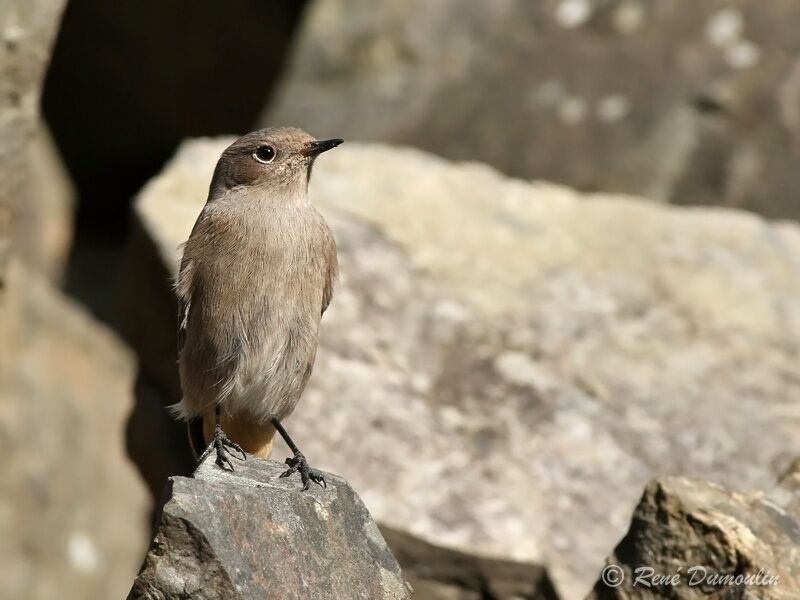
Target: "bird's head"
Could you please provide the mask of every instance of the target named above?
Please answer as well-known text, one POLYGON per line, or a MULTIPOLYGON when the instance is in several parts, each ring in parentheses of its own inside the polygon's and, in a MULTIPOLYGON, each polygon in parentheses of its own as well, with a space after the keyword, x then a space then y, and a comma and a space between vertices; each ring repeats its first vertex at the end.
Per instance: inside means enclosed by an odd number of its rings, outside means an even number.
POLYGON ((277 192, 281 191, 306 190, 314 161, 318 155, 341 144, 344 140, 338 139, 318 140, 301 129, 287 127, 262 129, 247 134, 239 138, 223 152, 217 164, 212 182, 212 192, 241 187, 258 187, 277 192))

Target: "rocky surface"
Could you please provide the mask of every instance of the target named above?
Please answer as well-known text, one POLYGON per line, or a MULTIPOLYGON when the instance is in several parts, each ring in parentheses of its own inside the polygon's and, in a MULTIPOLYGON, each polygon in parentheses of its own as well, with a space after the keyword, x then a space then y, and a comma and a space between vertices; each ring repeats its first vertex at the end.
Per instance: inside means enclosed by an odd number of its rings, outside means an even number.
POLYGON ((211 455, 198 469, 192 478, 177 477, 170 480, 155 536, 146 559, 129 595, 129 600, 162 599, 282 599, 286 598, 392 600, 411 598, 411 594, 398 565, 366 508, 346 481, 326 473, 327 489, 317 486, 303 493, 298 478, 279 478, 286 465, 251 458, 244 462, 236 461, 234 472, 220 470, 211 455))
POLYGON ((146 545, 148 496, 122 446, 123 427, 132 401, 132 385, 135 372, 133 356, 110 331, 94 322, 84 311, 50 287, 43 277, 12 259, 0 304, 0 454, 3 458, 0 482, 0 577, 2 598, 26 600, 121 598, 128 590, 146 545))
POLYGON ((650 483, 634 513, 630 529, 607 561, 604 573, 587 599, 651 600, 674 598, 689 600, 757 598, 761 600, 783 600, 800 597, 800 468, 785 476, 781 484, 769 493, 736 493, 704 481, 681 478, 663 478, 650 483))
POLYGON ((13 245, 16 252, 31 266, 54 277, 59 276, 64 266, 71 236, 71 192, 56 155, 50 148, 47 135, 38 119, 38 109, 41 84, 50 54, 50 48, 64 4, 63 0, 9 0, 0 5, 0 263, 1 281, 3 257, 13 245))
MULTIPOLYGON (((800 348, 800 229, 732 210, 672 208, 611 195, 583 196, 560 186, 511 180, 479 164, 455 165, 422 152, 371 145, 346 144, 318 161, 310 191, 333 227, 339 247, 342 280, 323 322, 321 345, 310 387, 287 427, 311 461, 347 477, 378 521, 441 545, 483 555, 546 564, 564 598, 582 597, 592 587, 603 558, 624 532, 641 489, 655 473, 705 477, 736 488, 764 489, 786 465, 800 432, 797 365, 800 348)), ((175 374, 174 319, 168 277, 178 266, 178 244, 185 240, 205 199, 213 165, 229 139, 188 142, 164 172, 144 189, 135 207, 142 234, 129 254, 163 262, 161 269, 134 269, 128 285, 139 295, 127 317, 145 375, 163 383, 175 374)), ((157 444, 150 428, 130 433, 157 444)))
POLYGON ((792 0, 673 0, 665 3, 642 0, 512 0, 464 4, 458 0, 440 0, 433 8, 426 0, 400 0, 376 3, 369 0, 326 0, 310 5, 287 75, 262 122, 273 124, 298 124, 320 136, 410 144, 453 159, 485 161, 512 175, 556 181, 586 190, 619 191, 682 204, 719 204, 750 209, 771 217, 799 217, 800 105, 800 4, 792 0))
POLYGON ((405 532, 387 527, 381 527, 382 534, 402 568, 404 576, 414 589, 414 600, 557 600, 558 596, 544 568, 534 564, 482 557, 431 544, 405 532))

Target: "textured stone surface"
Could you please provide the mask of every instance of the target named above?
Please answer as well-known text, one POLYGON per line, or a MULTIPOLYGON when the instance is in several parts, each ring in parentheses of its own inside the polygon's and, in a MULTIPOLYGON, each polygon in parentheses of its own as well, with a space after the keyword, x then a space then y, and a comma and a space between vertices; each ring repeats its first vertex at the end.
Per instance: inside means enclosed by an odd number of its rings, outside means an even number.
MULTIPOLYGON (((323 322, 321 345, 310 387, 287 426, 311 461, 346 476, 378 520, 438 544, 474 553, 546 564, 565 598, 583 597, 594 582, 603 557, 624 532, 641 489, 655 473, 707 477, 734 487, 765 488, 785 465, 800 433, 798 359, 800 348, 800 229, 723 209, 681 209, 605 195, 583 197, 564 187, 507 179, 481 164, 455 165, 424 153, 372 145, 345 144, 316 165, 310 191, 333 227, 339 247, 342 280, 323 322)), ((174 306, 168 305, 168 277, 178 267, 178 244, 185 240, 204 201, 214 163, 229 140, 187 142, 173 163, 142 192, 136 207, 143 235, 165 267, 140 271, 129 284, 137 309, 129 313, 143 367, 153 379, 174 377, 174 306)), ((156 444, 151 428, 137 433, 156 444)), ((135 246, 130 256, 146 256, 135 246)))
POLYGON ((2 276, 3 256, 12 245, 27 263, 56 277, 63 268, 70 239, 70 190, 55 154, 50 149, 46 134, 38 120, 38 107, 41 83, 49 58, 50 50, 64 2, 60 0, 8 0, 0 4, 0 280, 2 276))
POLYGON ((275 124, 294 123, 320 136, 411 144, 455 160, 484 160, 511 175, 556 181, 582 189, 625 192, 683 204, 720 204, 751 209, 771 217, 799 217, 800 105, 800 4, 793 0, 672 0, 664 2, 641 0, 509 0, 471 3, 466 8, 460 0, 374 2, 370 0, 325 0, 311 4, 283 84, 263 120, 275 124))
POLYGON ((704 481, 675 478, 658 479, 650 483, 634 513, 630 529, 607 561, 607 569, 619 569, 609 581, 617 583, 616 575, 624 578, 616 587, 600 579, 587 599, 652 600, 667 598, 691 600, 757 598, 761 600, 783 600, 800 597, 800 469, 785 476, 782 484, 768 493, 736 493, 704 481), (660 582, 653 578, 654 573, 678 578, 660 582))
POLYGON ((415 600, 556 600, 558 597, 544 567, 534 564, 486 558, 431 544, 405 532, 387 527, 381 527, 385 539, 401 566, 405 577, 413 587, 415 600))
POLYGON ((252 459, 235 463, 236 472, 223 471, 214 464, 214 456, 210 456, 198 469, 192 478, 177 477, 169 481, 166 500, 149 553, 129 595, 129 600, 160 599, 282 599, 286 598, 392 600, 411 598, 411 593, 377 526, 352 488, 341 478, 326 473, 327 489, 317 486, 303 493, 298 478, 278 478, 286 466, 275 462, 252 459))
POLYGON ((2 460, 0 483, 0 564, 1 598, 11 600, 80 600, 124 597, 146 547, 148 494, 122 448, 123 426, 132 401, 132 385, 135 369, 133 356, 110 331, 94 322, 91 317, 18 261, 12 259, 0 308, 0 453, 2 460))

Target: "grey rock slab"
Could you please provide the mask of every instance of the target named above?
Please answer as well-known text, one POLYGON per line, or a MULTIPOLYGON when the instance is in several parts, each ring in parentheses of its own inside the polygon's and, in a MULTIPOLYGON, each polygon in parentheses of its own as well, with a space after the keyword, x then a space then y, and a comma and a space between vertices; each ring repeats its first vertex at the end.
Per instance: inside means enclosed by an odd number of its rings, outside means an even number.
POLYGON ((316 486, 303 493, 298 477, 278 478, 286 466, 249 457, 245 462, 234 460, 235 472, 224 471, 217 466, 212 455, 197 470, 192 478, 178 477, 171 479, 152 545, 128 598, 134 600, 155 598, 164 599, 286 599, 290 598, 325 599, 403 599, 411 597, 411 591, 375 523, 353 489, 342 478, 326 473, 327 488, 316 486))

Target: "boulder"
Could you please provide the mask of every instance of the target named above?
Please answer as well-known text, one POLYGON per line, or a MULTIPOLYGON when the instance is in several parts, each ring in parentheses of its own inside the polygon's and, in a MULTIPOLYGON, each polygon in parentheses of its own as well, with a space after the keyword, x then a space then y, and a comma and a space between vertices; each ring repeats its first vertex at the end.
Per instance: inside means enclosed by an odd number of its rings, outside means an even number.
POLYGON ((50 54, 50 49, 64 4, 63 0, 12 0, 4 2, 0 12, 0 282, 2 277, 4 257, 11 247, 30 266, 56 279, 62 276, 71 239, 71 211, 72 191, 59 159, 50 142, 46 129, 38 119, 38 109, 41 84, 50 54))
POLYGON ((261 121, 268 124, 296 124, 320 136, 410 144, 455 160, 482 160, 513 176, 551 180, 581 189, 621 192, 682 204, 718 204, 749 209, 770 217, 800 217, 800 173, 796 167, 800 158, 800 41, 795 33, 800 25, 800 4, 791 0, 673 0, 665 3, 642 0, 513 0, 472 3, 466 9, 459 0, 440 0, 433 8, 426 0, 398 0, 378 3, 367 0, 327 0, 310 4, 285 76, 261 121))
MULTIPOLYGON (((309 191, 333 228, 339 248, 341 281, 323 321, 321 343, 309 388, 287 426, 311 462, 346 476, 378 521, 436 544, 472 554, 546 565, 564 597, 582 597, 592 587, 603 557, 624 532, 641 489, 656 473, 706 477, 733 487, 765 488, 790 459, 788 452, 800 435, 800 421, 793 403, 800 390, 796 375, 800 341, 800 227, 726 209, 676 208, 613 195, 585 195, 554 185, 509 179, 481 164, 455 164, 419 151, 375 145, 346 144, 318 160, 309 191)), ((187 141, 171 164, 141 192, 135 207, 141 235, 129 255, 160 259, 160 269, 134 268, 128 282, 128 324, 144 374, 170 391, 175 371, 175 311, 167 275, 178 269, 179 250, 204 202, 215 161, 230 139, 187 141)), ((153 424, 129 433, 158 447, 153 424)), ((166 392, 162 404, 178 400, 166 392)))
POLYGON ((610 557, 588 600, 656 600, 662 598, 678 598, 689 600, 756 598, 767 600, 781 600, 800 597, 800 468, 768 493, 737 493, 705 481, 682 478, 662 478, 649 483, 634 513, 629 531, 610 557))
POLYGON ((331 599, 397 600, 411 598, 411 589, 404 581, 400 568, 363 503, 345 480, 326 473, 327 488, 317 487, 303 493, 298 477, 278 478, 286 467, 278 463, 251 458, 243 462, 236 460, 234 472, 219 469, 212 454, 198 468, 192 478, 176 477, 170 480, 152 544, 128 600, 229 599, 331 599))
POLYGON ((0 531, 4 532, 0 552, 1 597, 27 600, 121 598, 129 588, 147 543, 148 496, 122 446, 123 428, 132 400, 135 359, 116 336, 18 260, 11 260, 0 307, 0 452, 3 462, 0 480, 0 531))
POLYGON ((413 588, 415 600, 559 600, 545 568, 535 564, 482 557, 429 543, 403 531, 383 526, 381 530, 387 543, 403 569, 403 573, 413 588))

